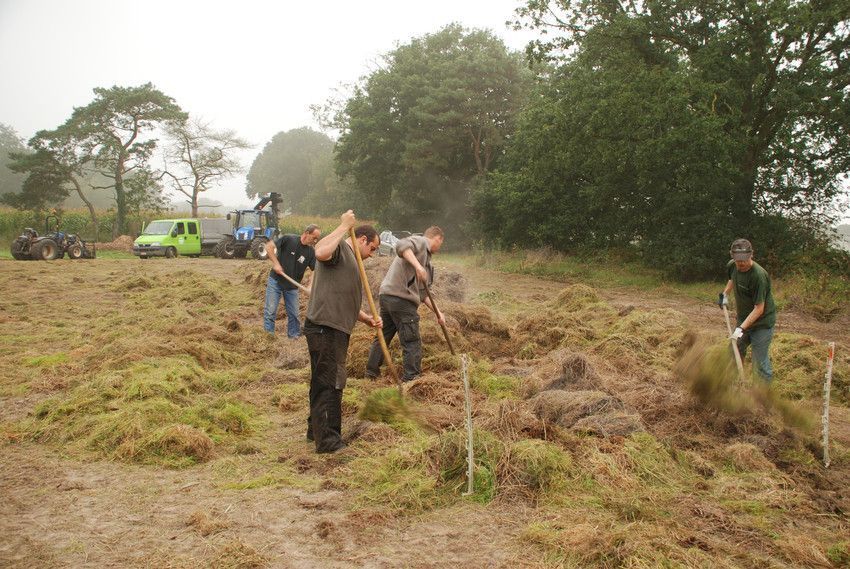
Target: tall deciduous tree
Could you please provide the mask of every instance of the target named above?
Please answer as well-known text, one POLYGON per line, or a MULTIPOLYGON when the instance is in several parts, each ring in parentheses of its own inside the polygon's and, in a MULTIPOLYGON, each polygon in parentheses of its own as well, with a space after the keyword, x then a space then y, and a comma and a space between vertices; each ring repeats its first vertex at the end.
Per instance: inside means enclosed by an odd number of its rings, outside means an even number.
POLYGON ((352 178, 364 202, 374 205, 371 213, 386 222, 406 224, 438 222, 458 227, 464 217, 469 187, 494 166, 501 154, 512 127, 513 118, 524 103, 531 81, 531 74, 518 55, 509 52, 502 41, 487 31, 467 30, 453 23, 437 33, 418 38, 388 54, 382 67, 364 79, 339 115, 341 135, 337 147, 337 172, 352 178))
POLYGON ((63 136, 67 136, 79 154, 90 159, 93 165, 101 174, 109 179, 108 187, 114 191, 116 209, 115 233, 126 233, 127 196, 126 179, 136 171, 145 170, 157 141, 151 135, 155 128, 171 121, 182 122, 188 117, 173 100, 149 83, 137 87, 94 88, 95 99, 84 107, 75 108, 70 118, 57 129, 63 136))
POLYGON ((282 195, 284 202, 284 207, 296 213, 323 213, 316 210, 316 196, 324 194, 331 183, 328 179, 334 175, 331 161, 334 142, 326 135, 305 127, 276 134, 255 159, 248 172, 246 193, 250 197, 276 192, 282 195))
POLYGON ((608 35, 610 49, 628 48, 643 56, 642 66, 653 66, 666 59, 687 80, 694 109, 720 117, 723 130, 736 147, 734 191, 728 206, 739 227, 745 227, 759 211, 819 212, 840 189, 838 177, 850 169, 850 3, 845 1, 801 2, 790 0, 693 2, 689 0, 652 0, 645 2, 546 0, 532 0, 519 12, 531 26, 557 33, 549 42, 538 42, 532 52, 543 57, 583 47, 589 33, 608 35))
POLYGON ((198 196, 223 179, 241 173, 243 169, 238 157, 238 152, 251 148, 250 144, 237 136, 234 130, 215 130, 209 124, 197 119, 192 119, 185 122, 173 122, 167 126, 166 132, 170 142, 165 154, 166 158, 166 168, 163 175, 168 179, 171 188, 187 196, 190 200, 193 217, 198 215, 198 196))
POLYGON ((840 187, 840 176, 850 168, 850 97, 848 90, 848 5, 829 2, 816 5, 785 0, 745 3, 723 0, 702 4, 682 0, 624 3, 595 0, 581 2, 531 1, 522 12, 534 27, 554 28, 562 33, 532 46, 531 54, 560 64, 558 71, 527 112, 505 166, 477 196, 480 216, 489 232, 513 242, 542 241, 564 248, 638 244, 649 260, 682 277, 699 277, 714 271, 734 236, 757 236, 762 250, 787 255, 810 233, 811 221, 824 221, 840 187))

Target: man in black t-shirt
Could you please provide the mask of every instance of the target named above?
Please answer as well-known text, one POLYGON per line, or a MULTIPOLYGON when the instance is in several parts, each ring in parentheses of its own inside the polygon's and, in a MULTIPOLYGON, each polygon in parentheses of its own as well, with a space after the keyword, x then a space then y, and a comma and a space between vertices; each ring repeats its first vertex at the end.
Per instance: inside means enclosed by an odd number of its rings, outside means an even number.
POLYGON ((301 235, 287 234, 267 243, 266 248, 272 267, 267 283, 264 311, 264 329, 274 335, 276 317, 281 297, 284 298, 288 318, 287 332, 288 338, 298 338, 301 334, 298 306, 298 287, 287 279, 284 274, 299 284, 307 268, 315 271, 315 254, 314 247, 321 235, 318 225, 310 224, 301 235))

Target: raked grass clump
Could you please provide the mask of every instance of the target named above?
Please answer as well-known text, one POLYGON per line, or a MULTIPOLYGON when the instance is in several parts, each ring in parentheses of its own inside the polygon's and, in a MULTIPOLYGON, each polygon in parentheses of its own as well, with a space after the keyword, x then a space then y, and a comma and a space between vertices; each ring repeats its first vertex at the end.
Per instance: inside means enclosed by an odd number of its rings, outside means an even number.
POLYGON ((249 435, 264 427, 267 421, 253 406, 216 392, 205 383, 204 372, 189 358, 164 358, 159 360, 138 362, 123 370, 108 371, 72 389, 66 394, 47 399, 36 407, 32 418, 22 422, 21 431, 34 440, 69 444, 67 448, 79 448, 111 458, 133 462, 179 467, 209 460, 217 445, 249 435))

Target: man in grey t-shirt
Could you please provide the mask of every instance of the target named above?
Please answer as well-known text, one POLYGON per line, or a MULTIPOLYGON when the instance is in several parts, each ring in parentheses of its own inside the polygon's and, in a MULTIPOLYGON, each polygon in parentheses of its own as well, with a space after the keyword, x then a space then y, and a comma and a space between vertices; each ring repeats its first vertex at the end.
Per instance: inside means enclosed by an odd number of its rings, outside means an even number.
POLYGON ((317 453, 331 453, 346 447, 341 436, 341 400, 346 381, 345 365, 350 334, 358 320, 374 327, 382 327, 382 322, 361 310, 362 286, 354 250, 357 246, 362 258, 368 258, 379 248, 380 240, 374 227, 365 224, 356 228, 354 242, 349 236, 349 231, 356 223, 354 212, 350 210, 341 216, 341 224, 315 245, 316 269, 303 332, 307 340, 311 366, 311 377, 309 397, 310 413, 308 420, 307 439, 315 442, 317 453))
MULTIPOLYGON (((399 240, 396 245, 397 258, 394 259, 380 287, 380 303, 381 317, 384 323, 383 334, 388 345, 397 331, 403 354, 403 381, 411 381, 421 374, 422 349, 419 328, 418 306, 423 302, 436 313, 439 322, 444 325, 445 321, 442 313, 433 306, 425 291, 425 284, 431 285, 433 278, 433 268, 431 264, 431 255, 439 251, 443 243, 444 233, 437 225, 427 228, 423 236, 413 236, 399 240)), ((377 337, 370 348, 366 371, 367 377, 378 377, 383 356, 377 337)))

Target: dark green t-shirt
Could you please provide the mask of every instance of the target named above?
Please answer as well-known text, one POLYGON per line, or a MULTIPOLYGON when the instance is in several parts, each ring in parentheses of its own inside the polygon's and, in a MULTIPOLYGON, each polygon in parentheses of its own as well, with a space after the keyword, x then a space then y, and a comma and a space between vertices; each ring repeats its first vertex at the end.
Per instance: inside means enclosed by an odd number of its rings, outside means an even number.
POLYGON ((771 282, 768 274, 761 266, 754 262, 749 271, 739 272, 734 261, 730 261, 727 266, 728 279, 732 280, 735 297, 737 316, 737 323, 740 325, 752 311, 755 305, 763 302, 765 305, 763 315, 748 329, 762 329, 774 327, 776 322, 776 308, 771 289, 771 282))
POLYGON ((341 241, 330 260, 317 262, 306 318, 316 324, 328 326, 350 335, 356 323, 361 306, 363 290, 354 251, 345 241, 341 241))

